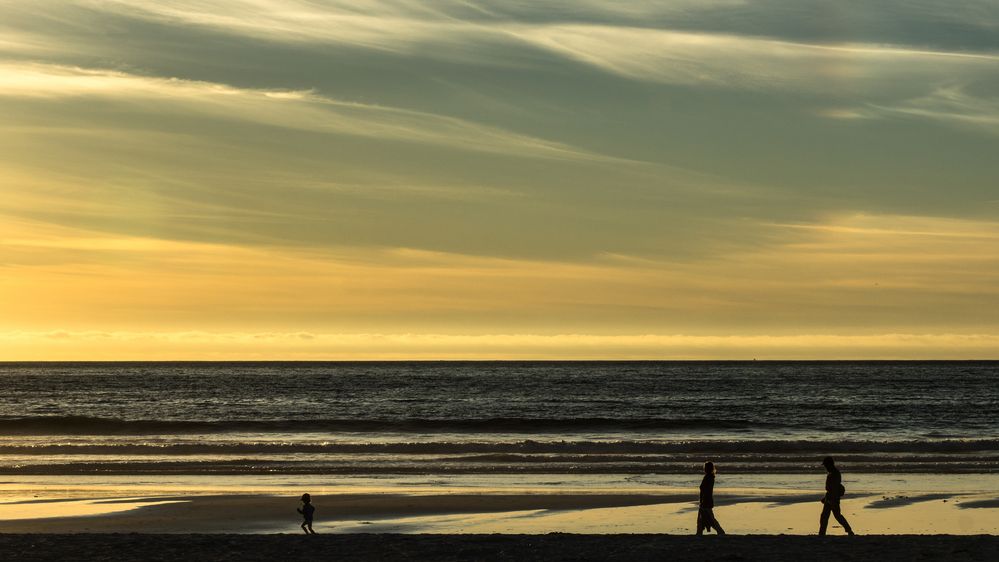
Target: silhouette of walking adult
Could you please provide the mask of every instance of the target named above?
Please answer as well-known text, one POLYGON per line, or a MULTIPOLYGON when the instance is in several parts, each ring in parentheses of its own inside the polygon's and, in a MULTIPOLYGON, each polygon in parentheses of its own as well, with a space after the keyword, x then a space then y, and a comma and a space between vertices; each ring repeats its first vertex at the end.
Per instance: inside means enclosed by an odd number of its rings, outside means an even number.
POLYGON ((700 503, 698 513, 696 535, 702 535, 704 530, 710 531, 713 527, 718 535, 724 535, 725 533, 713 514, 713 490, 715 479, 715 468, 713 462, 708 461, 704 465, 704 476, 700 485, 700 503))
POLYGON ((855 534, 845 517, 842 515, 840 507, 840 499, 845 493, 845 489, 842 483, 842 477, 831 456, 827 456, 822 463, 828 472, 825 484, 826 495, 821 500, 824 506, 820 516, 820 520, 819 535, 825 535, 827 528, 830 514, 832 514, 850 536, 855 534))

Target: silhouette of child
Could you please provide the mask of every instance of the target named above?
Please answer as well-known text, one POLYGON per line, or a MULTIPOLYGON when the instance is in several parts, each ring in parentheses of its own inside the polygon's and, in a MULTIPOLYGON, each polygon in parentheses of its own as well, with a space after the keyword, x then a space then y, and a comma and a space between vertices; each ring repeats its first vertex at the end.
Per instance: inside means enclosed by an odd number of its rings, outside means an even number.
POLYGON ((711 531, 712 527, 720 535, 724 535, 725 533, 713 514, 713 490, 715 479, 715 468, 713 462, 708 461, 704 465, 704 476, 700 485, 700 503, 698 513, 696 535, 702 535, 704 530, 711 531))
POLYGON ((302 514, 304 519, 301 527, 306 534, 316 534, 312 527, 315 508, 312 504, 310 494, 306 493, 301 496, 302 507, 297 509, 298 513, 302 514))

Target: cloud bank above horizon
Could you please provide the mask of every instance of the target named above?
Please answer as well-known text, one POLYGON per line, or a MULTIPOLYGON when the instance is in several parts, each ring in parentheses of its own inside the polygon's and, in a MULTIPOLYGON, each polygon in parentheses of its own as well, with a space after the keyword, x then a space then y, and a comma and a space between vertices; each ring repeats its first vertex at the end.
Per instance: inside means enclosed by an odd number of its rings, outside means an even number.
POLYGON ((571 2, 262 0, 152 3, 135 0, 70 0, 58 3, 0 0, 0 323, 0 359, 203 357, 258 353, 269 358, 596 358, 701 358, 994 357, 999 329, 999 99, 999 9, 994 2, 721 0, 650 3, 579 0, 571 2), (231 334, 314 334, 313 340, 250 338, 231 334), (51 334, 146 334, 128 338, 53 338, 51 334), (196 333, 211 345, 172 335, 196 333))

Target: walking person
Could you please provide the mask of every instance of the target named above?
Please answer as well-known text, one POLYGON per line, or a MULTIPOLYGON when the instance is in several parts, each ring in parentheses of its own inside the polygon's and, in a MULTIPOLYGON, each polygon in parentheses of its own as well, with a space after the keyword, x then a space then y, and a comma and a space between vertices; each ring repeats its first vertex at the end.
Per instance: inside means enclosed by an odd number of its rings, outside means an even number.
POLYGON ((713 463, 709 461, 704 464, 704 476, 700 485, 700 503, 698 513, 696 535, 702 535, 704 530, 710 531, 713 527, 718 535, 725 535, 724 531, 713 514, 713 490, 716 470, 713 463))
POLYGON ((828 473, 826 478, 825 487, 826 493, 822 500, 823 508, 820 517, 819 535, 825 535, 827 528, 830 514, 832 514, 850 536, 855 534, 847 520, 841 513, 840 502, 841 497, 845 494, 845 488, 842 484, 842 477, 831 456, 827 456, 822 463, 828 473))

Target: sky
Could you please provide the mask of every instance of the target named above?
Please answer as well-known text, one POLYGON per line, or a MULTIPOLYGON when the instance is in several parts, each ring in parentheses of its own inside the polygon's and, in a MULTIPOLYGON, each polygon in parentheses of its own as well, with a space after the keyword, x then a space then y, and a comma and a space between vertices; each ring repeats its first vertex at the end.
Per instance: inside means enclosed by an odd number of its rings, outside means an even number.
POLYGON ((999 358, 999 4, 992 0, 942 1, 910 0, 505 0, 175 0, 0 0, 0 360, 121 359, 704 359, 999 358))

